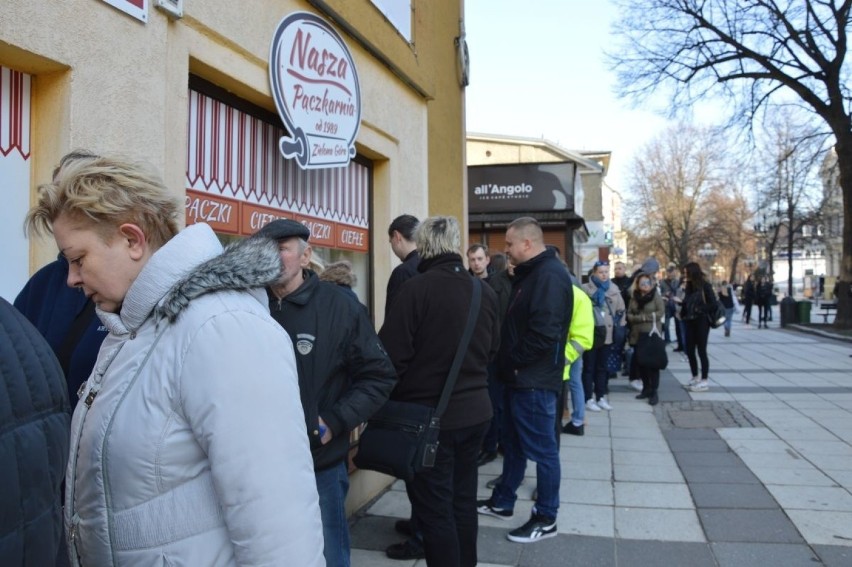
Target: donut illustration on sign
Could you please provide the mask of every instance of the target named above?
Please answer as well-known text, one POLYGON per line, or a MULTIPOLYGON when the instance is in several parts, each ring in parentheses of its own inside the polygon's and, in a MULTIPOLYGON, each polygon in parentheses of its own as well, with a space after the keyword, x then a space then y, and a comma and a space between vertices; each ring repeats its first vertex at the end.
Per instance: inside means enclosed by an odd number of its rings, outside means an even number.
POLYGON ((339 34, 326 22, 317 16, 307 12, 295 12, 283 18, 276 28, 270 49, 269 70, 273 97, 277 110, 289 133, 280 139, 279 148, 284 158, 294 158, 302 169, 345 167, 356 153, 355 142, 360 125, 361 97, 358 75, 350 53, 339 34))

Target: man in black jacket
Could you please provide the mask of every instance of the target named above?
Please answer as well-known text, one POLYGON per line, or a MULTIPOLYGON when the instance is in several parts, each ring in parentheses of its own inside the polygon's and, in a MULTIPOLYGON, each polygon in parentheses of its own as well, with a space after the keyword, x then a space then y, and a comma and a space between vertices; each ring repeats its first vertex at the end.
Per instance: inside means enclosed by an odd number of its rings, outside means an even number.
POLYGON ((412 215, 404 214, 394 219, 388 229, 389 242, 394 253, 402 263, 394 268, 388 281, 386 294, 385 313, 389 311, 391 303, 403 282, 418 274, 417 270, 420 260, 414 239, 414 233, 419 223, 418 219, 412 215))
POLYGON ((509 306, 503 323, 498 361, 498 374, 505 385, 503 442, 504 457, 501 481, 497 483, 490 499, 477 502, 480 513, 504 519, 511 518, 528 459, 537 462, 537 496, 530 520, 507 535, 512 542, 527 543, 556 535, 556 519, 559 503, 560 469, 557 440, 554 430, 558 408, 558 398, 563 386, 564 349, 573 310, 573 288, 568 272, 553 251, 545 247, 541 227, 534 218, 523 217, 511 222, 506 234, 506 255, 515 267, 509 306))
POLYGON ((481 301, 475 325, 445 411, 440 419, 439 447, 434 467, 420 472, 406 486, 413 510, 422 532, 427 564, 439 566, 472 566, 477 564, 477 513, 476 509, 477 475, 477 455, 492 414, 487 385, 487 366, 499 346, 499 324, 496 295, 488 286, 470 276, 464 268, 459 252, 460 230, 456 218, 439 216, 425 219, 415 235, 421 256, 420 275, 405 282, 379 334, 398 372, 399 381, 392 394, 392 399, 436 407, 463 335, 470 310, 474 285, 481 286, 481 301))
POLYGON ((271 222, 255 234, 254 238, 268 238, 278 241, 282 267, 282 277, 267 289, 271 314, 289 334, 295 349, 301 398, 313 457, 325 540, 324 556, 329 567, 349 566, 349 536, 344 504, 348 490, 348 469, 349 433, 384 404, 396 382, 396 373, 363 307, 339 286, 319 280, 317 274, 307 268, 313 252, 308 244, 309 230, 302 224, 294 220, 282 219, 271 222))
POLYGON ((0 481, 3 511, 0 526, 0 565, 55 565, 62 530, 60 486, 64 476, 69 444, 70 408, 62 370, 49 345, 20 312, 0 297, 0 481))

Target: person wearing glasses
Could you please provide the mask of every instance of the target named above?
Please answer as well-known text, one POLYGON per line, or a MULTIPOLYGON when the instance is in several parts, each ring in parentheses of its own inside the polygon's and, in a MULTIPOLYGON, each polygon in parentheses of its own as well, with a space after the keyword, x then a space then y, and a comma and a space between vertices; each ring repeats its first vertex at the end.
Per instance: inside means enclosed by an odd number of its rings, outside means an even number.
MULTIPOLYGON (((659 330, 665 315, 665 302, 661 296, 652 277, 647 274, 639 274, 636 279, 627 313, 627 320, 630 325, 630 331, 628 339, 629 344, 635 349, 642 333, 648 333, 655 327, 659 330)), ((650 405, 656 405, 659 401, 657 392, 661 375, 659 369, 654 369, 638 365, 638 357, 634 355, 632 359, 633 370, 640 377, 642 384, 642 390, 635 398, 640 399, 647 399, 650 405)))

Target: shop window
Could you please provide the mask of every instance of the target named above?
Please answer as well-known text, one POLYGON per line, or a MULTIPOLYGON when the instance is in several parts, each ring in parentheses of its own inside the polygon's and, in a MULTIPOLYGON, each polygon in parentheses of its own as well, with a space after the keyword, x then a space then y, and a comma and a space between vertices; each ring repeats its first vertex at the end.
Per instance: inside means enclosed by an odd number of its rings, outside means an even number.
POLYGON ((2 199, 3 205, 0 209, 0 240, 3 244, 3 269, 0 273, 0 296, 11 302, 26 282, 29 274, 29 243, 22 229, 22 223, 29 206, 31 181, 30 129, 31 113, 31 76, 0 65, 0 178, 2 182, 2 199))
POLYGON ((277 116, 216 89, 200 79, 192 79, 190 83, 186 185, 186 223, 206 222, 225 240, 250 235, 276 218, 292 218, 304 223, 311 231, 311 243, 316 257, 324 264, 343 259, 350 261, 359 282, 354 289, 360 300, 370 307, 371 287, 369 252, 369 223, 372 171, 368 161, 356 157, 346 168, 303 170, 292 160, 283 159, 277 143, 286 133, 277 116))

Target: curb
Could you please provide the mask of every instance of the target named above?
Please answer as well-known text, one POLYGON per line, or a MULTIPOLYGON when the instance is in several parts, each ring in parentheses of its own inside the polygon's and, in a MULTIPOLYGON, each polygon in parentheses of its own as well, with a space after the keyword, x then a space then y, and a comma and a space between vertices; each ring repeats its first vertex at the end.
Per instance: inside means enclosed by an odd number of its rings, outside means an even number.
POLYGON ((781 329, 791 329, 796 331, 820 336, 841 341, 852 343, 852 337, 837 334, 797 324, 789 324, 781 329))

